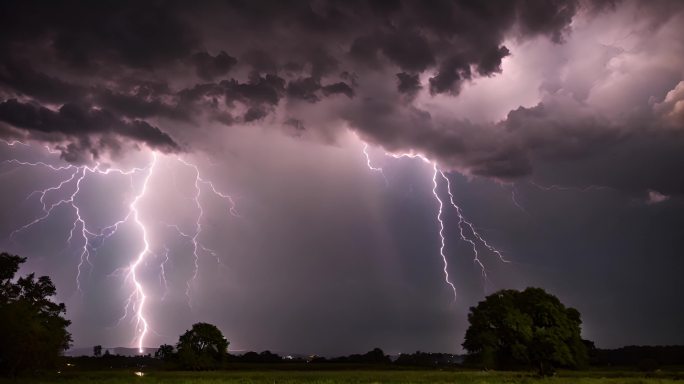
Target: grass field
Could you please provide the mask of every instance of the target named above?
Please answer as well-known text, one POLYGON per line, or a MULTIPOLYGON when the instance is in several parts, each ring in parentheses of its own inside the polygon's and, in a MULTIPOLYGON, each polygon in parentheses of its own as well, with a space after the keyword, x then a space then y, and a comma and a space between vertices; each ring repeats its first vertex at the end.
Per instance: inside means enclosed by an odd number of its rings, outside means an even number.
POLYGON ((634 372, 562 372, 557 376, 549 378, 538 378, 531 374, 515 372, 474 372, 470 371, 394 370, 304 371, 251 371, 180 372, 169 372, 161 371, 144 373, 144 376, 138 376, 132 371, 66 372, 55 376, 30 378, 22 378, 15 380, 0 380, 0 383, 105 383, 115 384, 122 383, 182 383, 195 384, 238 383, 242 384, 257 383, 316 383, 325 384, 342 383, 347 384, 400 383, 404 384, 415 383, 454 383, 473 384, 506 383, 567 383, 596 384, 600 383, 629 384, 683 383, 684 375, 676 373, 662 373, 646 374, 634 372))

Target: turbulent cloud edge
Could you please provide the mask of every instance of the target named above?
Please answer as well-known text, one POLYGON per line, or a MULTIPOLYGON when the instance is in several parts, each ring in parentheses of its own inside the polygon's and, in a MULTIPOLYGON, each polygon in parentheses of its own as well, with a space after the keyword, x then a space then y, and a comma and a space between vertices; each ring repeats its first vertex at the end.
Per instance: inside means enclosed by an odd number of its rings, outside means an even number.
MULTIPOLYGON (((573 33, 575 22, 618 12, 622 8, 635 7, 660 25, 681 15, 681 4, 664 1, 653 5, 639 1, 611 2, 518 0, 497 2, 440 1, 428 3, 408 0, 383 2, 300 2, 286 6, 273 2, 187 4, 173 1, 151 4, 124 2, 96 7, 88 3, 42 6, 37 14, 31 2, 4 2, 0 20, 6 26, 0 43, 0 134, 3 138, 43 141, 60 150, 67 161, 86 162, 107 154, 115 157, 140 144, 166 153, 194 149, 205 137, 196 128, 210 124, 229 126, 254 124, 279 127, 298 136, 333 138, 338 130, 353 129, 363 140, 395 153, 419 153, 437 162, 441 168, 508 182, 542 173, 548 164, 576 162, 578 167, 568 172, 567 182, 580 184, 597 181, 624 189, 654 189, 666 194, 684 193, 683 184, 640 175, 630 184, 621 174, 613 178, 587 173, 579 177, 584 159, 622 156, 622 148, 665 135, 682 145, 682 82, 637 111, 620 117, 595 108, 589 100, 566 90, 562 84, 546 91, 537 106, 513 108, 501 122, 479 123, 426 108, 420 100, 435 97, 457 98, 476 79, 500 76, 504 59, 515 54, 507 44, 542 38, 562 46, 573 33)), ((663 155, 654 165, 667 170, 681 155, 672 160, 663 155)), ((657 27, 642 33, 654 35, 657 27)))

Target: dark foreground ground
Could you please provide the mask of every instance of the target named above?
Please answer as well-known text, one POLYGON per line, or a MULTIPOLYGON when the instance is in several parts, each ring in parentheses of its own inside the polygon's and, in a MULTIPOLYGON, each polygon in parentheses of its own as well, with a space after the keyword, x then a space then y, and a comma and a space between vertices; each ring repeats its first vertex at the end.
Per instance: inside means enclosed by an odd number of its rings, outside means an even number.
POLYGON ((457 384, 520 383, 575 383, 596 384, 600 383, 629 384, 684 383, 684 372, 665 371, 649 373, 622 371, 608 371, 562 372, 551 378, 539 378, 530 373, 512 372, 441 371, 433 370, 339 370, 314 371, 272 370, 241 370, 202 372, 184 372, 154 371, 142 373, 130 370, 92 372, 74 371, 40 377, 14 379, 0 379, 0 383, 108 383, 112 384, 125 383, 191 383, 195 384, 236 383, 244 384, 253 383, 319 383, 323 384, 342 383, 367 384, 386 383, 453 383, 457 384))

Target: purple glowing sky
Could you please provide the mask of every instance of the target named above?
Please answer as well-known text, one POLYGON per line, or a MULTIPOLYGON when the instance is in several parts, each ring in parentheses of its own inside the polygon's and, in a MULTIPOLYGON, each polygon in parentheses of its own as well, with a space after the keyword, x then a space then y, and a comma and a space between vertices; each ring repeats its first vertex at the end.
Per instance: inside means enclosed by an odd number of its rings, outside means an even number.
POLYGON ((496 289, 541 286, 582 312, 585 336, 601 346, 683 343, 684 308, 672 306, 682 289, 684 234, 684 7, 679 1, 516 1, 478 3, 398 1, 379 2, 305 1, 287 5, 275 2, 117 4, 5 2, 0 7, 0 166, 1 194, 0 248, 30 258, 24 269, 52 276, 67 307, 76 346, 154 346, 172 342, 196 320, 217 323, 231 342, 231 348, 326 354, 357 352, 380 346, 388 352, 460 351, 468 307, 496 289))

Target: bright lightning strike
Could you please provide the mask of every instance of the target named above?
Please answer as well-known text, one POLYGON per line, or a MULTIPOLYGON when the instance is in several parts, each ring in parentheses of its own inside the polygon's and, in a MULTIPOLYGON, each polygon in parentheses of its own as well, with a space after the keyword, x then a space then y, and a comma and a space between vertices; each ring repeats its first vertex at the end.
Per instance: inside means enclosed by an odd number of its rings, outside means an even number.
POLYGON ((157 154, 153 152, 153 159, 145 178, 140 192, 129 206, 131 212, 133 212, 133 220, 140 229, 144 246, 133 263, 129 266, 130 275, 135 287, 135 295, 137 296, 136 319, 137 321, 136 326, 139 333, 138 344, 139 353, 143 353, 144 338, 148 331, 148 323, 144 315, 144 308, 146 297, 142 284, 138 280, 136 273, 139 265, 150 251, 150 246, 148 238, 148 230, 140 218, 138 207, 138 203, 144 196, 147 191, 149 181, 153 173, 154 167, 157 161, 157 154))
MULTIPOLYGON (((385 154, 395 158, 407 157, 412 158, 418 158, 424 161, 424 162, 432 164, 434 170, 433 179, 433 187, 432 192, 438 204, 438 209, 436 219, 439 225, 439 229, 438 233, 440 238, 440 246, 439 251, 443 264, 444 280, 451 289, 455 300, 457 299, 457 291, 455 286, 451 280, 448 271, 448 261, 445 253, 446 241, 444 234, 445 227, 442 218, 443 204, 442 200, 439 196, 437 189, 438 188, 437 175, 439 171, 436 164, 428 160, 423 156, 419 154, 402 154, 398 155, 389 153, 385 154)), ((382 168, 372 166, 368 152, 368 144, 363 141, 363 152, 366 158, 366 166, 372 171, 379 172, 388 183, 382 168)))
MULTIPOLYGON (((458 224, 460 239, 469 244, 472 250, 474 257, 473 261, 481 270, 483 278, 487 281, 487 273, 486 268, 480 257, 478 249, 478 243, 497 256, 501 262, 509 263, 500 250, 490 244, 476 229, 472 222, 466 219, 460 207, 456 204, 450 181, 443 171, 439 170, 436 163, 430 161, 422 155, 414 153, 398 154, 386 153, 386 155, 396 158, 408 157, 409 158, 418 158, 432 165, 433 173, 432 181, 433 183, 432 193, 438 204, 438 208, 436 217, 439 227, 440 246, 439 252, 443 262, 443 269, 445 280, 452 290, 456 300, 457 292, 455 286, 451 280, 448 271, 448 260, 446 256, 446 239, 444 234, 445 226, 443 219, 443 212, 444 204, 438 192, 438 174, 445 180, 449 197, 449 203, 455 210, 459 220, 458 224)), ((384 176, 383 169, 372 165, 370 159, 368 152, 368 144, 362 141, 363 145, 363 150, 366 160, 367 167, 372 171, 378 172, 384 176)))
POLYGON ((23 146, 27 146, 29 145, 25 143, 15 139, 9 141, 4 139, 0 139, 0 143, 1 142, 8 146, 12 147, 18 144, 23 146))
POLYGON ((69 205, 73 210, 75 217, 66 241, 70 244, 75 234, 78 230, 83 241, 79 257, 79 263, 77 268, 76 283, 77 289, 81 292, 81 277, 82 271, 86 264, 93 268, 90 260, 91 252, 95 247, 92 243, 93 239, 99 238, 103 241, 115 233, 121 223, 125 222, 132 216, 134 221, 141 231, 144 247, 129 267, 129 276, 133 283, 135 289, 127 302, 127 306, 132 302, 130 298, 135 297, 134 309, 136 313, 136 327, 139 334, 137 345, 140 352, 143 353, 144 338, 148 331, 149 326, 144 314, 144 306, 146 298, 141 282, 136 277, 137 268, 149 252, 150 248, 146 228, 140 218, 137 204, 147 191, 147 186, 157 160, 157 155, 153 152, 153 160, 148 169, 141 191, 129 205, 129 211, 125 218, 97 232, 91 231, 81 213, 81 209, 76 200, 81 190, 81 184, 88 174, 98 174, 107 175, 113 173, 130 176, 143 169, 137 168, 126 171, 114 168, 102 169, 99 163, 92 167, 68 165, 64 166, 55 166, 42 162, 24 162, 16 160, 9 160, 5 162, 22 166, 37 166, 46 167, 53 171, 74 170, 70 176, 60 181, 57 185, 32 192, 27 199, 36 194, 40 196, 39 200, 42 206, 43 215, 14 231, 10 234, 10 238, 49 218, 54 209, 62 205, 69 205), (60 191, 70 183, 74 184, 72 193, 67 197, 49 205, 45 201, 47 194, 60 191))
POLYGON ((180 158, 177 158, 178 161, 185 165, 194 169, 195 173, 195 187, 197 188, 197 192, 196 197, 199 198, 199 184, 203 184, 207 186, 214 195, 229 202, 229 210, 230 214, 236 217, 240 217, 240 216, 236 209, 236 205, 234 200, 232 196, 223 193, 218 190, 212 182, 203 178, 200 173, 198 166, 194 164, 180 158))
MULTIPOLYGON (((457 214, 459 218, 459 232, 461 240, 470 244, 474 255, 474 261, 481 269, 482 274, 485 279, 487 278, 486 270, 484 265, 479 258, 477 247, 474 241, 466 236, 464 232, 464 228, 463 224, 469 225, 472 230, 472 225, 466 221, 461 213, 460 208, 455 204, 453 195, 451 191, 450 183, 448 179, 443 172, 439 171, 435 167, 435 178, 438 171, 442 178, 446 181, 450 204, 456 209, 457 214)), ((472 233, 475 233, 474 228, 472 233)))
MULTIPOLYGON (((142 354, 146 336, 151 329, 145 314, 145 306, 149 298, 143 283, 140 279, 139 269, 150 255, 154 255, 149 235, 150 230, 141 217, 141 204, 148 194, 150 181, 153 177, 159 159, 157 153, 152 153, 152 160, 146 167, 127 170, 112 168, 105 168, 97 162, 94 166, 55 165, 44 162, 28 162, 12 159, 3 162, 18 166, 44 167, 58 174, 66 173, 54 185, 32 192, 27 199, 37 195, 39 200, 42 213, 35 219, 17 229, 10 234, 10 238, 49 218, 57 207, 66 206, 71 207, 75 217, 70 229, 67 244, 77 237, 82 239, 77 270, 76 287, 81 291, 81 271, 90 265, 92 272, 91 253, 99 248, 106 239, 114 235, 122 224, 132 222, 140 233, 141 247, 127 268, 121 270, 125 275, 125 281, 131 282, 133 288, 124 305, 124 313, 119 321, 129 317, 129 308, 133 313, 136 330, 135 343, 142 354), (83 181, 93 175, 118 174, 130 178, 131 190, 135 190, 134 176, 145 171, 142 185, 128 205, 128 210, 122 218, 99 231, 93 231, 82 215, 78 200, 83 181), (66 193, 66 197, 52 199, 53 195, 66 193)), ((486 270, 478 255, 478 243, 499 257, 501 261, 507 262, 500 251, 489 244, 484 238, 464 216, 460 208, 455 202, 449 179, 435 164, 419 154, 410 153, 401 155, 387 154, 396 158, 402 157, 419 158, 432 166, 433 172, 432 179, 433 185, 432 192, 438 206, 436 217, 439 227, 440 246, 439 251, 443 264, 444 279, 451 289, 456 299, 457 295, 456 288, 450 277, 446 250, 445 223, 443 219, 444 203, 439 193, 439 175, 445 180, 450 202, 459 217, 459 232, 462 240, 470 244, 475 255, 474 260, 480 267, 486 279, 486 270)), ((192 231, 186 233, 177 224, 167 224, 190 242, 193 249, 194 270, 191 278, 186 284, 186 295, 190 301, 190 292, 199 275, 200 254, 213 257, 220 264, 220 258, 216 252, 201 242, 202 224, 205 212, 202 202, 204 191, 228 202, 228 213, 239 218, 234 199, 230 196, 219 191, 212 181, 203 178, 197 165, 177 157, 178 162, 192 169, 194 177, 192 198, 197 213, 192 231)), ((165 252, 159 265, 160 273, 159 277, 160 283, 165 289, 164 298, 168 292, 168 282, 166 278, 166 271, 170 250, 164 246, 165 252)), ((368 144, 363 142, 363 151, 369 170, 380 173, 387 184, 383 169, 372 165, 368 150, 368 144)), ((9 142, 3 141, 7 146, 28 145, 18 141, 9 142)), ((56 153, 47 147, 48 153, 56 153)))
POLYGON ((369 147, 367 143, 363 142, 363 152, 365 156, 366 160, 366 164, 368 168, 372 171, 377 172, 381 174, 384 180, 386 185, 390 185, 386 177, 382 168, 378 167, 374 167, 371 163, 370 155, 369 155, 368 151, 368 147, 369 147))
POLYGON ((202 230, 202 226, 201 222, 204 215, 204 209, 200 201, 201 193, 201 188, 200 184, 207 186, 210 191, 219 198, 229 201, 229 213, 235 217, 239 217, 234 200, 231 196, 218 191, 212 182, 203 178, 197 165, 177 157, 178 161, 188 167, 192 168, 194 172, 194 185, 195 193, 193 199, 198 213, 196 217, 194 233, 190 234, 185 233, 176 225, 168 225, 177 231, 182 236, 190 240, 193 248, 194 268, 192 277, 187 283, 186 294, 189 304, 191 299, 190 293, 192 285, 195 283, 199 275, 199 252, 201 251, 213 257, 220 263, 219 259, 216 252, 202 244, 199 240, 202 230))
POLYGON ((26 230, 50 217, 54 209, 63 205, 67 205, 71 207, 75 215, 67 240, 70 245, 76 231, 80 232, 83 243, 79 257, 79 263, 77 268, 76 283, 77 289, 81 292, 81 273, 86 264, 92 267, 90 260, 91 251, 96 248, 92 243, 95 238, 103 241, 115 232, 120 224, 126 221, 128 217, 104 228, 99 232, 94 232, 88 228, 87 224, 81 215, 81 209, 76 201, 81 189, 81 184, 88 174, 95 174, 108 175, 114 173, 130 176, 142 170, 141 168, 134 168, 125 171, 120 169, 112 168, 102 169, 99 163, 92 167, 71 165, 61 166, 56 166, 42 162, 27 162, 11 159, 3 162, 21 166, 44 167, 57 172, 67 170, 73 170, 71 176, 62 180, 56 185, 40 190, 34 191, 27 196, 27 200, 34 195, 40 195, 39 200, 42 206, 42 215, 12 232, 9 239, 13 239, 15 235, 26 230), (73 182, 73 193, 67 197, 48 205, 45 200, 49 194, 62 191, 65 186, 73 182))
MULTIPOLYGON (((121 275, 125 282, 132 284, 132 290, 124 303, 122 317, 118 320, 117 325, 131 314, 135 327, 134 344, 142 354, 147 334, 152 330, 146 315, 146 307, 149 297, 140 275, 140 269, 154 253, 150 239, 150 229, 141 215, 141 209, 150 192, 150 181, 154 176, 160 155, 153 152, 151 161, 146 167, 126 170, 115 168, 106 168, 99 163, 91 166, 85 165, 54 165, 44 161, 31 162, 9 159, 2 163, 23 167, 43 167, 61 176, 54 185, 31 192, 26 199, 37 196, 41 210, 38 217, 19 227, 10 234, 10 239, 14 239, 16 235, 50 218, 58 207, 65 206, 72 210, 74 217, 66 242, 70 244, 75 239, 79 239, 79 261, 76 270, 76 289, 81 292, 82 272, 89 266, 92 272, 91 254, 104 244, 105 240, 114 235, 124 223, 132 223, 139 232, 141 247, 127 267, 118 269, 114 274, 121 275), (93 231, 83 215, 79 200, 82 184, 86 179, 95 175, 109 175, 116 174, 129 178, 131 191, 137 191, 128 205, 128 209, 120 219, 98 231, 93 231), (145 172, 141 187, 136 187, 135 175, 145 172)), ((173 226, 181 235, 189 239, 193 245, 195 267, 192 279, 187 284, 186 294, 190 299, 190 288, 198 276, 200 251, 220 262, 219 254, 201 243, 202 221, 205 211, 200 200, 203 189, 228 202, 228 213, 239 218, 234 199, 229 195, 220 192, 212 182, 202 177, 198 166, 183 159, 176 158, 183 166, 190 167, 194 172, 194 194, 192 198, 198 211, 192 233, 184 233, 177 224, 173 226)), ((164 253, 155 255, 161 258, 159 280, 164 290, 162 301, 168 293, 169 283, 166 278, 170 249, 164 245, 164 253)), ((31 146, 22 142, 1 140, 8 146, 13 147, 17 144, 31 146)), ((58 153, 45 146, 50 155, 58 153)))
POLYGON ((451 185, 450 181, 443 172, 440 171, 442 178, 446 181, 447 189, 449 196, 449 201, 456 211, 459 219, 459 228, 461 239, 471 244, 474 255, 474 261, 481 269, 484 278, 487 279, 486 268, 479 258, 479 254, 475 242, 471 239, 467 238, 464 232, 464 225, 468 228, 477 241, 478 241, 491 252, 498 256, 501 261, 507 263, 509 262, 503 255, 501 251, 489 244, 483 236, 476 230, 474 225, 465 218, 460 207, 455 203, 454 196, 451 189, 451 185))
POLYGON ((440 227, 439 231, 439 235, 441 240, 440 250, 440 254, 442 258, 444 267, 443 269, 446 283, 451 287, 454 295, 454 300, 458 299, 457 298, 457 292, 455 287, 453 283, 449 280, 448 266, 448 262, 445 254, 445 250, 446 242, 444 234, 444 223, 442 217, 443 203, 437 191, 438 186, 437 179, 437 175, 439 171, 437 167, 436 163, 433 163, 434 174, 433 175, 433 187, 432 191, 434 196, 438 203, 438 212, 436 217, 440 227))

